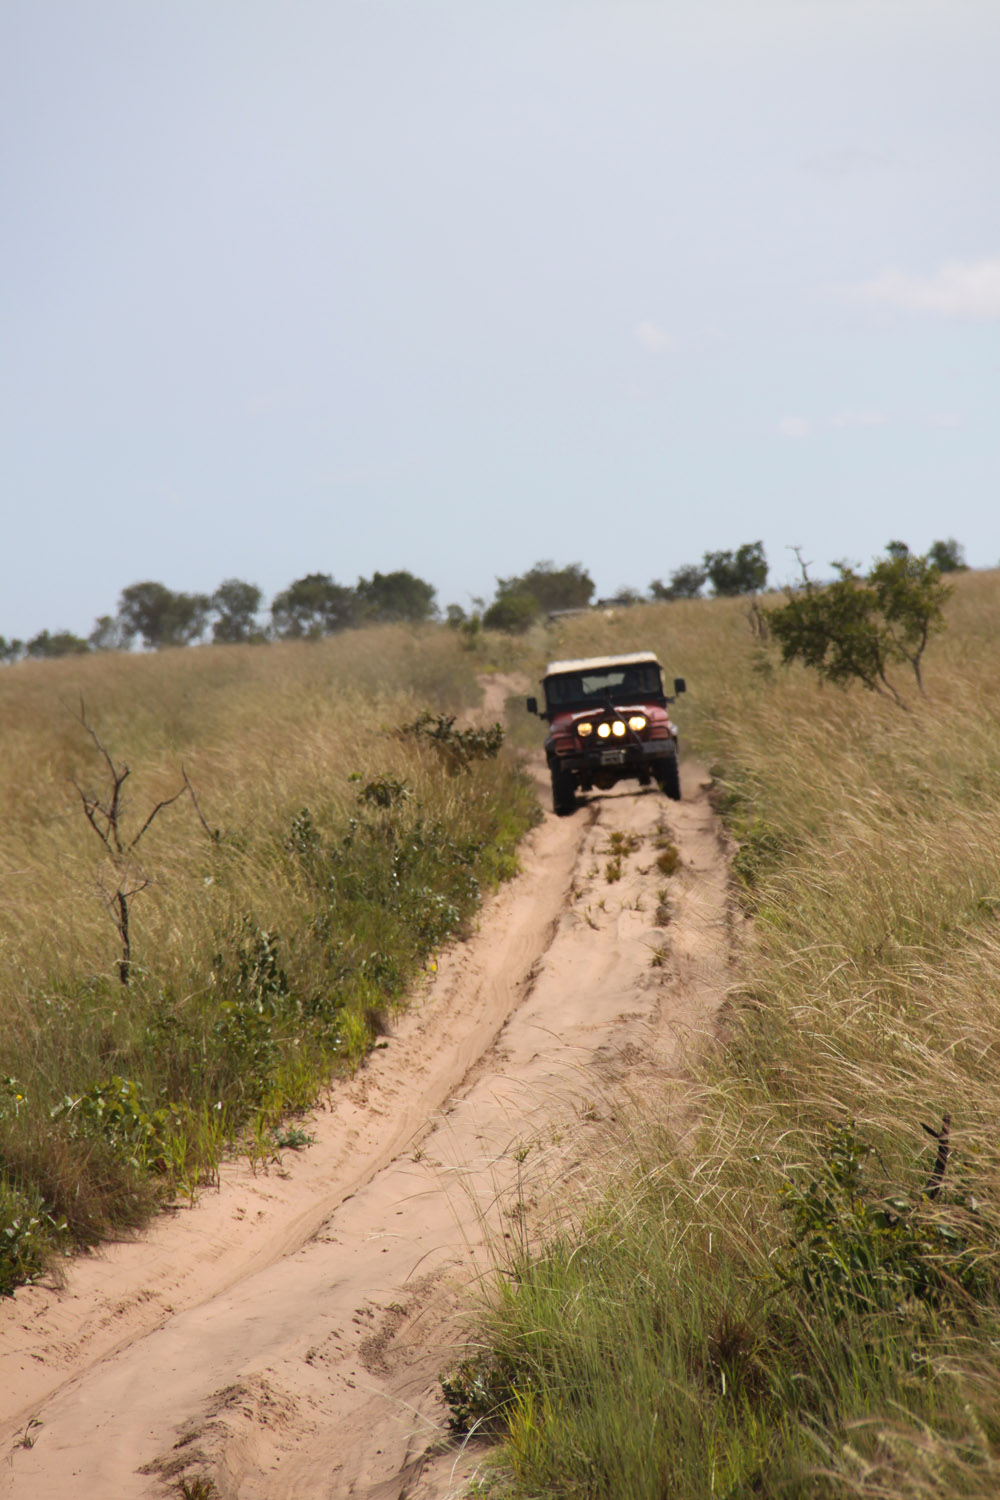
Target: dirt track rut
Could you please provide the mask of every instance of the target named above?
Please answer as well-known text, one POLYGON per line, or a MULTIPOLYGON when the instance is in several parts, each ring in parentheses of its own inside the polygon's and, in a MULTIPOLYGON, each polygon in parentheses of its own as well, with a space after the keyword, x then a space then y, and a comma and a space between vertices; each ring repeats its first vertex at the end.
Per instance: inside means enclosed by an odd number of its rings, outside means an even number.
POLYGON ((158 1222, 141 1242, 117 1246, 72 1266, 64 1289, 28 1288, 0 1309, 0 1427, 5 1453, 0 1492, 33 1500, 134 1500, 177 1495, 181 1478, 210 1477, 221 1500, 440 1500, 463 1491, 477 1456, 448 1446, 437 1376, 460 1343, 468 1284, 489 1263, 486 1242, 521 1234, 535 1188, 543 1179, 571 1188, 605 1101, 682 1072, 685 1048, 709 1030, 729 979, 731 937, 725 853, 699 766, 682 767, 684 799, 679 805, 631 785, 589 797, 570 818, 547 817, 523 847, 522 873, 487 904, 476 936, 450 950, 390 1039, 349 1086, 338 1090, 309 1125, 316 1144, 256 1176, 236 1164, 224 1172, 221 1190, 158 1222), (619 879, 608 881, 609 838, 615 832, 634 836, 619 879), (667 878, 658 867, 656 840, 665 829, 681 851, 678 871, 667 878))

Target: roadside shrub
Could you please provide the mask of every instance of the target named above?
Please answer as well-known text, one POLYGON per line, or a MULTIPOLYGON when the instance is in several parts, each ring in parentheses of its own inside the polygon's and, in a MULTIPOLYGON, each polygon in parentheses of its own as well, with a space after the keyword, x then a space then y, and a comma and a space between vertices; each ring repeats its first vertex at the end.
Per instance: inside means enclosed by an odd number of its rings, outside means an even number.
POLYGON ((359 792, 358 799, 361 803, 387 809, 398 805, 412 796, 412 790, 405 781, 383 774, 367 782, 359 792))
POLYGON ((497 1357, 488 1350, 465 1360, 439 1378, 443 1396, 449 1410, 449 1426, 452 1432, 461 1435, 474 1431, 495 1435, 502 1430, 502 1420, 514 1397, 516 1374, 513 1364, 508 1360, 497 1357))
POLYGON ((503 725, 498 721, 486 728, 455 728, 455 715, 435 714, 426 709, 414 722, 402 726, 401 733, 429 743, 438 751, 447 765, 453 770, 466 769, 473 761, 496 758, 503 745, 505 734, 503 725))
POLYGON ((17 1286, 35 1281, 45 1270, 56 1244, 65 1233, 65 1225, 58 1222, 44 1207, 37 1195, 28 1195, 13 1187, 4 1175, 0 1175, 0 1297, 12 1296, 17 1286))
POLYGON ((996 1257, 1000 1244, 972 1197, 948 1195, 947 1207, 931 1200, 941 1185, 932 1174, 929 1188, 908 1193, 892 1184, 880 1193, 872 1179, 873 1149, 852 1123, 828 1127, 821 1149, 821 1171, 816 1174, 795 1173, 785 1189, 783 1206, 792 1221, 788 1243, 774 1264, 778 1279, 789 1289, 822 1306, 827 1315, 885 1313, 912 1318, 915 1303, 931 1308, 982 1301, 997 1291, 996 1257))
POLYGON ((115 1074, 108 1082, 93 1085, 86 1093, 76 1097, 67 1097, 51 1110, 51 1119, 60 1123, 71 1140, 79 1136, 102 1137, 121 1153, 127 1162, 137 1170, 156 1164, 159 1170, 166 1170, 167 1141, 172 1113, 167 1109, 146 1109, 142 1086, 115 1074))

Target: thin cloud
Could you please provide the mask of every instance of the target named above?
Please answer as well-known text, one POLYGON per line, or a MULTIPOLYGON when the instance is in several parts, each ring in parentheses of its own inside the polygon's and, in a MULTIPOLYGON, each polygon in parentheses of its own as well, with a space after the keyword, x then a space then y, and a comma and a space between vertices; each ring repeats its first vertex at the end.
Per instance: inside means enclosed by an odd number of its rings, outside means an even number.
POLYGON ((642 321, 635 330, 637 340, 649 351, 658 354, 665 352, 673 347, 673 341, 669 335, 650 321, 642 321))
POLYGON ((873 306, 889 306, 906 310, 931 312, 951 317, 988 318, 1000 317, 1000 256, 972 262, 948 262, 932 275, 924 276, 908 273, 896 268, 888 269, 879 276, 846 290, 846 294, 850 300, 873 306))
POLYGON ((829 417, 827 424, 831 429, 864 428, 877 428, 887 426, 888 418, 884 413, 874 410, 866 410, 858 411, 846 410, 829 417))
POLYGON ((844 178, 883 169, 887 164, 886 159, 875 152, 862 148, 843 147, 816 153, 802 160, 801 166, 806 172, 826 178, 844 178))
POLYGON ((888 426, 889 418, 885 413, 874 409, 844 409, 825 418, 810 419, 797 414, 785 414, 778 420, 777 429, 780 436, 800 441, 815 432, 876 429, 888 426))

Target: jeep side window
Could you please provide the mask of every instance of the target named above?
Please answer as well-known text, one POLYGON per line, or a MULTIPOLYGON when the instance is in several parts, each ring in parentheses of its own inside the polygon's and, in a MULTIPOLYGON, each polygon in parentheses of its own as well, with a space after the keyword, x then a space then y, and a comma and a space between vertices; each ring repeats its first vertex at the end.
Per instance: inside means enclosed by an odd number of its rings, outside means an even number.
POLYGON ((546 697, 550 705, 576 702, 584 695, 579 676, 567 676, 554 677, 545 682, 546 697))

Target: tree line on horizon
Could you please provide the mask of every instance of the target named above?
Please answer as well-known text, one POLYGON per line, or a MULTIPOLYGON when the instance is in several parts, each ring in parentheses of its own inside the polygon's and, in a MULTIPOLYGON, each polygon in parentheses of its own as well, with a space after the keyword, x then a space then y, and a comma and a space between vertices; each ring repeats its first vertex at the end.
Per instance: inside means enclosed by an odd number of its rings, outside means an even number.
MULTIPOLYGON (((130 649, 139 641, 148 651, 208 642, 215 644, 256 644, 277 640, 318 639, 346 629, 386 623, 422 623, 441 619, 434 586, 404 569, 360 579, 354 587, 339 584, 327 573, 312 573, 296 580, 274 597, 263 624, 264 596, 258 585, 235 578, 225 579, 211 595, 173 591, 161 582, 149 580, 130 585, 122 590, 115 615, 100 615, 87 638, 66 630, 44 630, 27 642, 0 636, 0 663, 130 649)), ((471 612, 454 603, 447 606, 442 617, 447 625, 473 636, 481 627, 521 634, 542 616, 606 605, 700 598, 707 585, 714 597, 753 595, 765 589, 769 569, 761 540, 734 549, 705 552, 701 564, 684 564, 674 570, 666 582, 654 578, 646 594, 626 587, 611 599, 595 601, 596 584, 581 563, 558 566, 550 560, 541 560, 523 574, 499 579, 492 602, 474 598, 471 612)), ((963 547, 953 538, 933 543, 926 557, 941 573, 965 569, 963 547)))

